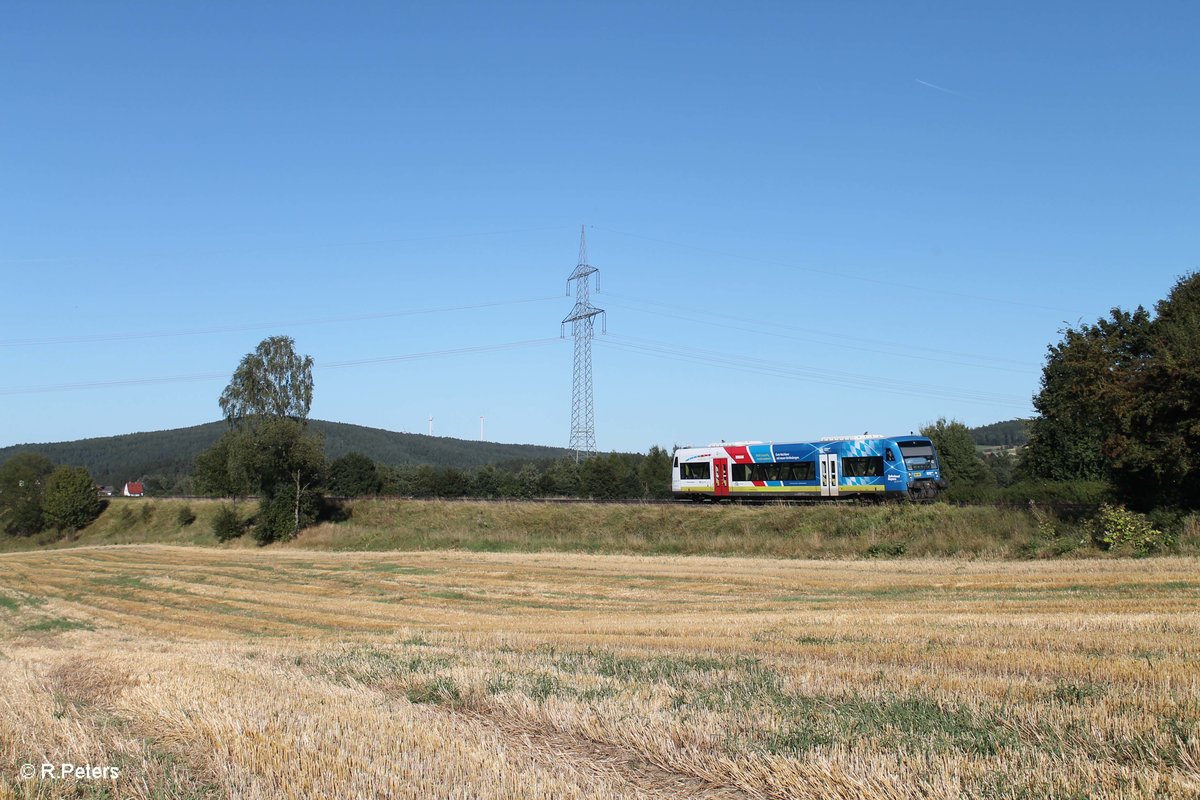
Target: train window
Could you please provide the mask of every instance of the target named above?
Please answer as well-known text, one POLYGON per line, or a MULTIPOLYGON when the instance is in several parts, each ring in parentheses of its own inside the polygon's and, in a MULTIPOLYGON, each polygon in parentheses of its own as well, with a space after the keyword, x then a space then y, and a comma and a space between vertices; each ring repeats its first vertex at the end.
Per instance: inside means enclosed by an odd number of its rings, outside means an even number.
POLYGON ((699 462, 697 463, 685 463, 680 466, 680 477, 684 480, 706 480, 710 478, 710 462, 699 462))
POLYGON ((672 464, 676 467, 680 466, 679 465, 679 460, 677 456, 674 458, 674 463, 672 464))
POLYGON ((752 467, 752 479, 758 481, 775 481, 780 480, 780 465, 776 463, 769 463, 767 464, 757 464, 752 467))
POLYGON ((808 481, 815 480, 816 474, 816 462, 812 461, 791 463, 741 464, 731 465, 731 481, 808 481))
POLYGON ((781 479, 787 481, 810 481, 815 479, 815 461, 806 461, 784 465, 781 475, 781 479))
POLYGON ((883 458, 877 456, 872 457, 846 457, 842 459, 842 473, 844 477, 878 477, 884 474, 883 458))
POLYGON ((933 446, 930 442, 914 441, 899 442, 902 456, 908 469, 933 469, 937 468, 933 446))
POLYGON ((885 459, 889 462, 894 462, 895 458, 894 453, 890 447, 885 449, 885 459))

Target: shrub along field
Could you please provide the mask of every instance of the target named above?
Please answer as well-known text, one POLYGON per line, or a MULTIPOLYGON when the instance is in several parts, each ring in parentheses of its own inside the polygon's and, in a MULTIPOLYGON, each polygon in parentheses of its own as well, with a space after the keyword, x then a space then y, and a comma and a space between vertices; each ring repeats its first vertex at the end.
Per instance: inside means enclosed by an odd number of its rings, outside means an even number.
POLYGON ((0 562, 0 797, 133 797, 794 798, 1180 798, 1200 795, 1200 561, 1193 557, 1009 562, 955 560, 851 561, 473 552, 354 553, 138 545, 4 554, 0 562), (118 767, 116 780, 20 780, 18 765, 45 761, 118 767))
MULTIPOLYGON (((1037 558, 1141 554, 1138 548, 1104 543, 1079 519, 1058 516, 1039 508, 897 504, 828 506, 544 503, 376 499, 349 501, 338 512, 339 521, 321 523, 280 546, 325 550, 414 550, 455 549, 484 552, 535 552, 558 551, 660 555, 669 554, 811 558, 967 557, 972 558, 1037 558)), ((218 545, 212 527, 224 502, 211 500, 113 499, 94 524, 64 538, 54 531, 31 537, 0 537, 0 551, 85 545, 152 543, 218 545)), ((1185 518, 1156 551, 1200 555, 1200 518, 1185 518)), ((253 547, 253 537, 248 533, 222 546, 253 547)), ((237 506, 243 520, 250 521, 256 504, 249 502, 237 506)))

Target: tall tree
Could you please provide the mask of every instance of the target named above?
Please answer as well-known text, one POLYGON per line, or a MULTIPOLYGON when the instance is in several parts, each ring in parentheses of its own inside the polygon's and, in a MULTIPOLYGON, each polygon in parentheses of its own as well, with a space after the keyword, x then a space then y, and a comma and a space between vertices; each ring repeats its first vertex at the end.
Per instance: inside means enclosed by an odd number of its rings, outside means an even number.
POLYGON ((1154 318, 1141 306, 1131 313, 1114 307, 1107 318, 1065 330, 1062 341, 1050 347, 1040 392, 1033 402, 1041 415, 1034 420, 1025 466, 1034 476, 1062 479, 1108 478, 1125 504, 1143 510, 1163 505, 1200 509, 1200 273, 1181 277, 1165 299, 1156 304, 1154 318))
POLYGON ((42 503, 46 480, 54 470, 54 463, 43 454, 34 452, 22 452, 8 459, 0 468, 0 529, 13 535, 27 536, 42 530, 45 524, 42 509, 42 503))
POLYGON ((1112 397, 1105 453, 1109 460, 1110 477, 1119 494, 1133 507, 1149 508, 1160 504, 1200 509, 1200 272, 1181 278, 1166 297, 1155 305, 1155 317, 1148 327, 1140 358, 1131 365, 1117 364, 1114 370, 1125 389, 1112 397))
POLYGON ((235 371, 230 382, 219 398, 219 404, 227 420, 233 425, 263 417, 268 418, 288 417, 305 421, 311 406, 313 394, 313 358, 296 354, 293 338, 285 336, 273 336, 261 341, 254 352, 246 355, 235 371))
POLYGON ((261 341, 254 353, 245 355, 218 401, 231 428, 215 445, 196 459, 196 481, 211 492, 237 497, 257 491, 260 499, 255 536, 262 543, 292 536, 316 519, 321 497, 319 488, 326 474, 322 439, 306 432, 306 420, 313 396, 312 357, 297 355, 291 337, 275 336, 261 341))
POLYGON ((1147 311, 1139 306, 1133 313, 1113 307, 1108 318, 1099 319, 1095 325, 1082 324, 1063 331, 1063 340, 1049 347, 1039 392, 1032 401, 1039 414, 1031 423, 1030 443, 1026 453, 1024 467, 1033 477, 1053 480, 1104 479, 1108 477, 1111 464, 1106 452, 1109 438, 1119 420, 1113 417, 1128 391, 1130 379, 1142 369, 1149 354, 1151 321, 1147 311))

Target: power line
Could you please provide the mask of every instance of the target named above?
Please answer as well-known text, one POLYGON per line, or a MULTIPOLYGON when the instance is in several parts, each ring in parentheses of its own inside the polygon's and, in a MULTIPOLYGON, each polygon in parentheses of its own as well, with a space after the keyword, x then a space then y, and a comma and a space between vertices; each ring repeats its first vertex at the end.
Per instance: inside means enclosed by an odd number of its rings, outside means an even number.
POLYGON ((194 336, 272 328, 279 328, 385 319, 460 311, 475 310, 496 307, 541 302, 560 299, 559 295, 452 306, 447 306, 335 317, 318 317, 269 322, 258 322, 202 328, 136 332, 94 334, 73 336, 0 340, 0 347, 11 347, 122 341, 141 339, 194 336))
MULTIPOLYGON (((804 332, 809 334, 809 338, 776 333, 765 334, 760 329, 724 323, 708 318, 707 311, 704 315, 680 313, 673 314, 660 311, 650 311, 619 303, 608 302, 608 305, 658 317, 668 317, 725 329, 770 336, 774 338, 792 341, 811 342, 811 336, 862 341, 873 341, 879 344, 888 344, 879 341, 793 326, 778 323, 745 321, 749 324, 804 332)), ((831 347, 932 362, 1002 371, 1025 375, 1029 375, 1037 370, 1032 367, 1019 369, 983 363, 972 363, 968 361, 958 361, 908 352, 908 345, 900 346, 893 350, 887 350, 850 344, 840 341, 821 341, 821 347, 831 347)), ((713 316, 735 319, 740 318, 717 314, 713 316)), ((970 359, 975 358, 962 353, 963 358, 970 359)), ((1014 363, 1020 363, 1006 359, 994 359, 1014 363)), ((669 307, 662 304, 650 303, 665 308, 669 307)), ((992 360, 985 357, 977 357, 981 360, 992 360)), ((926 349, 931 352, 945 352, 930 349, 926 349)))
POLYGON ((631 238, 638 239, 723 257, 828 276, 840 279, 846 279, 906 290, 917 290, 925 294, 937 294, 992 304, 999 304, 1072 314, 1078 314, 1081 312, 1020 301, 961 292, 940 288, 923 283, 919 286, 912 284, 869 277, 848 272, 802 266, 793 263, 758 257, 737 254, 654 237, 592 226, 595 229, 631 238))
POLYGON ((330 249, 476 238, 543 232, 553 230, 559 230, 559 226, 543 226, 532 228, 430 235, 341 242, 312 242, 299 245, 280 245, 242 248, 193 249, 185 249, 172 252, 156 252, 135 254, 131 256, 67 256, 19 259, 7 259, 0 262, 0 266, 43 263, 78 263, 88 261, 109 261, 120 260, 129 261, 143 259, 190 256, 224 256, 238 254, 260 254, 264 253, 309 252, 316 249, 330 249))
MULTIPOLYGON (((231 373, 224 371, 196 374, 90 382, 70 383, 0 389, 0 395, 15 395, 164 384, 228 379, 231 373)), ((504 343, 495 345, 484 345, 418 353, 319 363, 314 366, 314 370, 335 369, 468 354, 482 352, 508 350, 545 345, 560 342, 561 338, 554 337, 504 343)))
POLYGON ((808 382, 869 389, 878 392, 885 392, 924 397, 936 397, 953 401, 1019 408, 1028 408, 1028 402, 1009 395, 995 393, 963 391, 949 387, 899 381, 883 378, 874 378, 853 373, 796 365, 789 365, 767 360, 618 335, 611 334, 598 342, 606 347, 668 359, 745 372, 808 382))

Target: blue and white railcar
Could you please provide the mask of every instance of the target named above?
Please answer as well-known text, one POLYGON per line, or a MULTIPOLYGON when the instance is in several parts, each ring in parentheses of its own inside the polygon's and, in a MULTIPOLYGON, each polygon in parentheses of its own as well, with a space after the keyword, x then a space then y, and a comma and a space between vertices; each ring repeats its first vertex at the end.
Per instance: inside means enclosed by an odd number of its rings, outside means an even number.
POLYGON ((814 442, 780 443, 751 442, 721 443, 702 448, 681 448, 674 453, 672 472, 672 491, 675 498, 737 500, 797 499, 817 500, 844 497, 869 497, 932 500, 947 486, 934 444, 927 436, 866 436, 832 437, 814 442))

